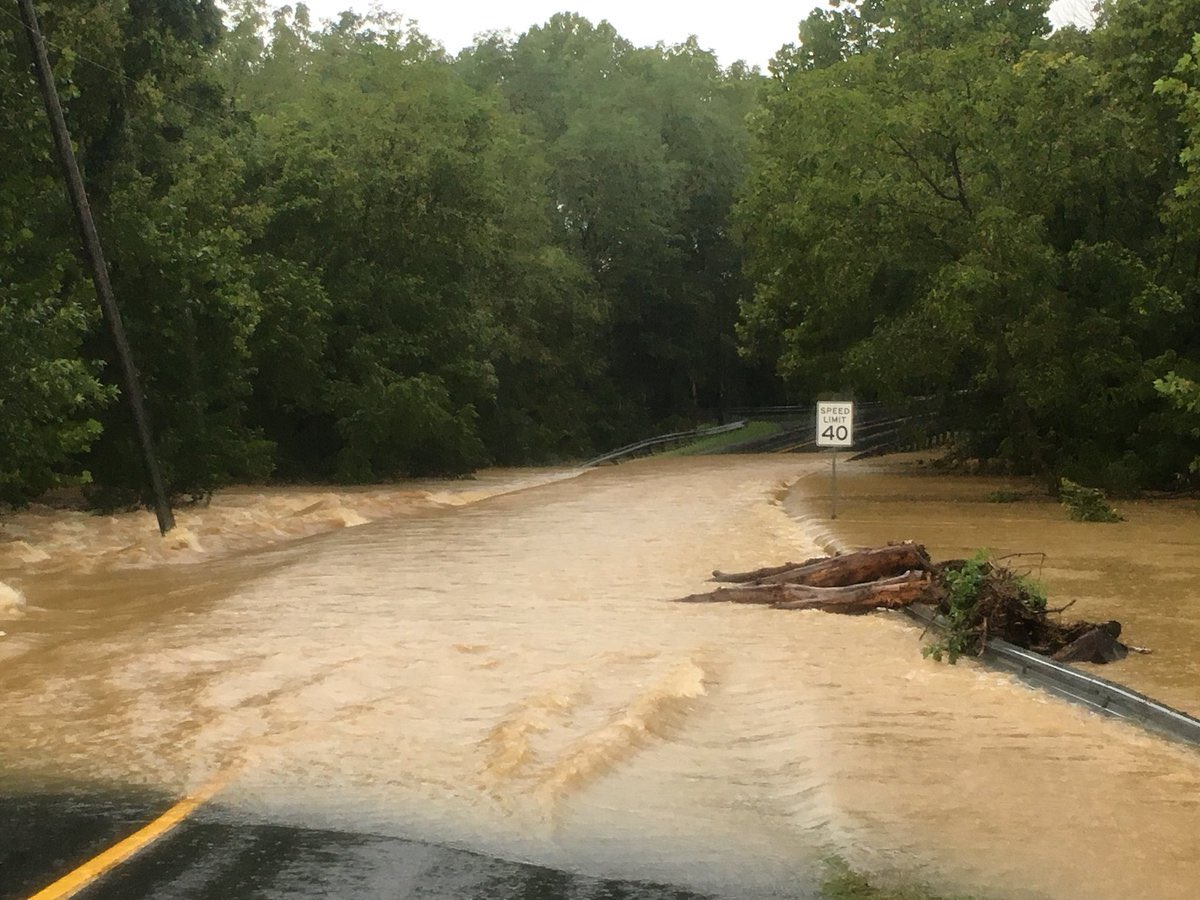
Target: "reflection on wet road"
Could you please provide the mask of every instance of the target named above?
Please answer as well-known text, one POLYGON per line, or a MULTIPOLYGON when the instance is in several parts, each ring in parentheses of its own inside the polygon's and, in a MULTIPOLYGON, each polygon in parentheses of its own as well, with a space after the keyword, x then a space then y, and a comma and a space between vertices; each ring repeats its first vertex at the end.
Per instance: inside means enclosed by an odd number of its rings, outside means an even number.
MULTIPOLYGON (((703 900, 703 896, 669 886, 599 879, 483 856, 468 851, 387 837, 228 821, 216 809, 205 811, 173 833, 170 839, 147 850, 74 896, 84 900, 143 897, 158 900, 193 900, 199 898, 285 897, 294 898, 425 898, 435 900, 703 900)), ((164 797, 97 794, 87 798, 58 795, 9 796, 2 800, 8 841, 0 852, 1 898, 26 897, 43 887, 48 868, 65 870, 90 852, 99 852, 142 824, 146 810, 164 797)))

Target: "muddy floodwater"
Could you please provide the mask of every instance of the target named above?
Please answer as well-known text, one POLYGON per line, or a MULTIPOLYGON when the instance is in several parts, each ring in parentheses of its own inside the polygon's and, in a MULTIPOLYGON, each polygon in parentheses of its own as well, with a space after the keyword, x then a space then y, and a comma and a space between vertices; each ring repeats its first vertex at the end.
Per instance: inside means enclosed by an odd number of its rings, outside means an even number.
POLYGON ((1062 506, 1033 480, 945 474, 930 466, 921 455, 911 455, 841 467, 839 473, 839 516, 831 522, 827 482, 789 498, 788 508, 848 546, 875 545, 895 540, 918 540, 938 559, 966 558, 982 549, 1016 569, 1026 572, 1046 588, 1052 609, 1073 603, 1064 616, 1095 621, 1119 620, 1123 625, 1123 641, 1153 650, 1109 666, 1079 665, 1084 669, 1121 682, 1195 716, 1200 716, 1200 499, 1112 500, 1125 521, 1118 523, 1071 522, 1062 506))
MULTIPOLYGON (((873 876, 988 897, 1190 897, 1200 892, 1200 754, 1054 699, 968 660, 950 668, 921 658, 918 630, 893 613, 854 618, 729 606, 671 605, 670 598, 702 590, 709 570, 745 568, 817 555, 831 524, 822 518, 827 462, 810 456, 651 459, 597 470, 490 473, 478 480, 351 492, 236 490, 181 516, 183 530, 163 543, 148 516, 91 520, 39 510, 5 522, 0 566, 0 793, 120 785, 178 795, 230 773, 214 807, 225 820, 418 839, 602 878, 652 881, 726 898, 814 897, 832 855, 873 876)), ((843 466, 843 510, 834 530, 849 543, 912 537, 944 556, 975 546, 1048 553, 1041 575, 1055 595, 1079 596, 1079 614, 1125 620, 1129 640, 1157 650, 1108 672, 1194 712, 1198 672, 1183 647, 1195 647, 1197 525, 1194 508, 1124 505, 1125 526, 1070 526, 1053 505, 962 503, 968 481, 912 478, 857 464, 843 466)))

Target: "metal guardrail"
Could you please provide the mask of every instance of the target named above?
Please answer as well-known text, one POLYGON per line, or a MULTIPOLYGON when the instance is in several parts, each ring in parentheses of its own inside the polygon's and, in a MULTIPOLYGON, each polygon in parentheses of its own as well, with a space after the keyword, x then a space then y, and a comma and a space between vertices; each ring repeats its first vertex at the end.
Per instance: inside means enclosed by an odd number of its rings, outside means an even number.
MULTIPOLYGON (((1200 748, 1200 720, 1121 684, 1085 672, 994 637, 988 640, 980 659, 991 667, 1011 672, 1029 685, 1109 717, 1121 719, 1139 725, 1149 731, 1195 748, 1200 748)), ((924 627, 940 627, 936 611, 928 606, 912 605, 896 611, 924 627)), ((827 554, 833 555, 848 552, 851 548, 833 534, 827 532, 817 536, 817 542, 827 554)))
POLYGON ((636 442, 606 453, 580 464, 580 468, 587 468, 624 457, 633 455, 644 450, 665 444, 717 435, 738 430, 746 426, 747 422, 745 419, 723 425, 661 435, 636 442))
POLYGON ((1200 720, 1122 685, 1054 662, 1042 656, 999 640, 989 641, 984 655, 989 661, 1015 672, 1019 677, 1038 680, 1048 690, 1110 716, 1134 721, 1152 730, 1195 746, 1200 746, 1200 720))
MULTIPOLYGON (((915 444, 928 444, 928 437, 924 442, 916 440, 922 432, 927 433, 936 430, 937 414, 923 412, 912 414, 898 413, 895 408, 879 402, 856 403, 855 412, 855 445, 850 451, 852 460, 899 449, 915 448, 915 444)), ((766 408, 767 413, 786 412, 786 418, 791 421, 780 432, 725 448, 721 452, 731 453, 760 452, 804 452, 817 450, 816 437, 816 405, 766 408)), ((766 417, 760 411, 755 411, 752 418, 766 417)))
MULTIPOLYGON (((1120 684, 1079 670, 999 639, 989 639, 980 657, 992 666, 1011 672, 1029 684, 1105 715, 1130 721, 1159 734, 1195 747, 1200 747, 1200 720, 1120 684)), ((917 622, 938 627, 937 617, 933 612, 907 606, 903 611, 917 622)))

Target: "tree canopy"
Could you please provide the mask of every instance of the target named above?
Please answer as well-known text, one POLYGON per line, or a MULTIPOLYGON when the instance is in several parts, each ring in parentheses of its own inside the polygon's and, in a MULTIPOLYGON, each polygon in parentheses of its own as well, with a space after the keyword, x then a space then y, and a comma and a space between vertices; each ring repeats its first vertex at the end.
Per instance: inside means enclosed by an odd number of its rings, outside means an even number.
MULTIPOLYGON (((1017 469, 1111 487, 1178 486, 1195 477, 1200 346, 1200 0, 1106 0, 1093 30, 1051 30, 1038 0, 858 0, 811 13, 765 75, 740 63, 724 66, 696 41, 638 48, 608 24, 562 12, 518 35, 488 34, 454 57, 402 18, 379 11, 314 24, 303 5, 272 10, 261 0, 237 0, 224 12, 211 0, 63 0, 43 12, 57 79, 141 375, 172 491, 200 495, 227 481, 278 478, 370 480, 569 459, 681 421, 723 416, 728 407, 814 399, 828 390, 939 409, 967 454, 1001 459, 1017 469)), ((85 482, 130 492, 144 483, 106 338, 82 266, 20 26, 7 17, 0 55, 0 501, 23 502, 56 485, 85 482)))
POLYGON ((1125 488, 1173 482, 1189 453, 1187 432, 1153 387, 1170 370, 1195 366, 1200 315, 1195 217, 1181 214, 1188 195, 1187 106, 1176 98, 1190 90, 1180 79, 1169 80, 1200 21, 1200 3, 1109 3, 1095 32, 1049 32, 1043 2, 871 0, 813 13, 801 28, 801 42, 780 52, 755 122, 754 169, 740 207, 756 288, 743 310, 741 331, 750 351, 774 360, 783 376, 813 392, 848 387, 866 396, 941 405, 971 454, 1003 458, 1022 470, 1125 488))
MULTIPOLYGON (((738 400, 754 369, 733 354, 733 327, 743 287, 740 248, 726 222, 750 149, 744 122, 760 77, 741 66, 726 69, 694 43, 637 49, 606 24, 562 14, 516 38, 486 37, 455 59, 400 17, 377 12, 314 25, 303 5, 272 10, 258 0, 235 2, 224 18, 212 0, 68 0, 45 15, 60 89, 142 377, 170 488, 199 494, 229 480, 284 477, 362 480, 465 471, 490 461, 521 463, 576 458, 674 416, 693 416, 738 400)), ((19 27, 0 53, 5 152, 17 163, 0 174, 0 217, 6 224, 0 271, 0 335, 6 336, 0 414, 0 498, 23 500, 58 482, 82 479, 124 489, 143 483, 131 426, 115 396, 114 366, 74 255, 73 238, 19 27)))

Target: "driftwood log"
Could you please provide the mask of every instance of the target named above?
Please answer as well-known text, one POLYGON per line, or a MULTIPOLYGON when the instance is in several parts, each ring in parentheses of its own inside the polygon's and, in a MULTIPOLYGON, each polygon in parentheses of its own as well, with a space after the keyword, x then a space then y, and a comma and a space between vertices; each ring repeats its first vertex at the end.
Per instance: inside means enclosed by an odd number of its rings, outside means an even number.
MULTIPOLYGON (((969 563, 961 559, 934 564, 920 544, 903 543, 737 573, 713 572, 712 581, 734 585, 680 598, 677 602, 696 603, 725 602, 766 605, 776 609, 817 610, 846 614, 863 614, 878 609, 898 609, 917 602, 927 603, 944 615, 950 613, 953 579, 969 563)), ((1060 622, 1049 617, 1044 597, 1030 591, 1029 582, 1014 571, 988 564, 983 567, 984 576, 969 610, 957 609, 954 616, 961 634, 956 639, 971 652, 981 651, 990 638, 999 638, 1065 662, 1110 662, 1125 657, 1129 649, 1119 641, 1121 623, 1060 622)))
POLYGON ((1118 640, 1122 629, 1120 622, 1112 621, 1102 625, 1090 627, 1065 646, 1053 653, 1052 659, 1062 662, 1081 662, 1106 663, 1124 659, 1128 654, 1129 648, 1118 640))
POLYGON ((923 547, 912 543, 902 543, 829 557, 812 559, 805 562, 730 574, 714 570, 712 580, 716 582, 762 584, 797 584, 818 587, 832 587, 862 584, 912 571, 932 571, 932 564, 923 547))
POLYGON ((734 588, 722 588, 709 592, 680 598, 678 602, 697 603, 726 602, 769 605, 774 608, 798 610, 811 609, 848 614, 862 614, 881 608, 899 608, 921 599, 930 587, 932 579, 928 573, 908 571, 898 576, 870 581, 866 583, 825 587, 806 584, 770 582, 734 588))

